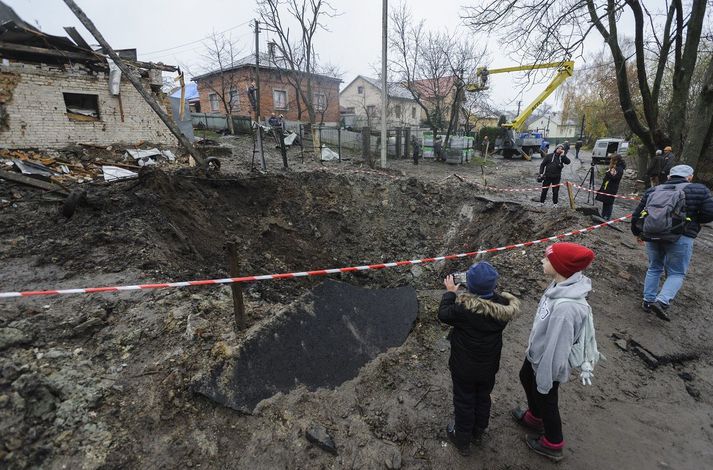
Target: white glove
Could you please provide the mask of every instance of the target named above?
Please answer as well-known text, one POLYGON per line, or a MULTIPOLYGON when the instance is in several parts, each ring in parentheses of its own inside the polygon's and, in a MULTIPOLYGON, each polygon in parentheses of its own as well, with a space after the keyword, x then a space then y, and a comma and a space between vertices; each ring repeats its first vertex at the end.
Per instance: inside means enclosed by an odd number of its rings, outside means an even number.
POLYGON ((589 362, 585 362, 582 366, 580 376, 583 385, 592 385, 591 380, 593 376, 593 368, 589 362))

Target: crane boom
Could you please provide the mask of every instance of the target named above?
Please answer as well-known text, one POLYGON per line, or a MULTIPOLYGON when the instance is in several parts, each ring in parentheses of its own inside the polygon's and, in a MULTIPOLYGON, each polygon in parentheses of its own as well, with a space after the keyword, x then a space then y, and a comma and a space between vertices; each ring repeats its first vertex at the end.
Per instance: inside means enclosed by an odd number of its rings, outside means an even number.
POLYGON ((534 70, 541 69, 558 68, 557 73, 553 79, 548 85, 543 92, 540 93, 533 102, 528 105, 515 119, 509 123, 503 124, 503 127, 510 128, 520 132, 524 126, 526 121, 538 106, 553 93, 556 88, 560 86, 563 82, 573 74, 574 65, 574 61, 563 61, 561 62, 556 62, 536 64, 490 69, 483 67, 478 68, 476 72, 480 78, 480 84, 470 84, 466 86, 466 90, 470 92, 480 91, 488 88, 487 85, 488 76, 492 74, 534 70))

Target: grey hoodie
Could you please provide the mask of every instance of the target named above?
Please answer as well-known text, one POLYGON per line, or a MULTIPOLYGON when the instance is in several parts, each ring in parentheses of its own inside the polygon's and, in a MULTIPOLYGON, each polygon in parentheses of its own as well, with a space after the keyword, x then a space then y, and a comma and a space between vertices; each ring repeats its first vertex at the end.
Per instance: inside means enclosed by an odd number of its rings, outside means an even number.
POLYGON ((571 370, 568 360, 572 346, 579 335, 589 312, 586 306, 572 302, 558 303, 553 312, 551 307, 554 300, 560 298, 580 298, 584 299, 591 289, 591 280, 579 272, 558 284, 552 282, 545 292, 541 299, 534 319, 526 353, 526 357, 531 364, 535 373, 538 392, 545 394, 549 392, 554 381, 564 383, 569 380, 571 370))

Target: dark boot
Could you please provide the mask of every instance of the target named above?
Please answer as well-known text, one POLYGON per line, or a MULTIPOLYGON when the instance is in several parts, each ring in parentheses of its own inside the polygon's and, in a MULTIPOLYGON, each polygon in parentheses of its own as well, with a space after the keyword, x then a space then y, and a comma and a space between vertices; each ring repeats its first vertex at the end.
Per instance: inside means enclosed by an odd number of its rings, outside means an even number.
POLYGON ((658 300, 650 304, 650 310, 654 313, 661 319, 666 321, 670 321, 670 317, 666 311, 668 309, 668 305, 658 300))
POLYGON ((477 445, 481 444, 485 431, 485 430, 477 428, 474 428, 471 438, 471 443, 477 445))
POLYGON ((549 443, 544 436, 527 435, 525 439, 528 446, 531 450, 552 460, 558 462, 564 458, 562 450, 564 442, 554 445, 549 443))
POLYGON ((448 438, 452 443, 459 453, 463 456, 467 456, 471 455, 470 444, 470 436, 463 436, 463 433, 456 432, 454 423, 449 423, 446 429, 448 438))
POLYGON ((536 418, 529 409, 522 407, 518 407, 512 410, 511 409, 511 414, 515 421, 519 424, 529 429, 536 431, 541 434, 544 433, 544 428, 543 423, 541 418, 536 418))

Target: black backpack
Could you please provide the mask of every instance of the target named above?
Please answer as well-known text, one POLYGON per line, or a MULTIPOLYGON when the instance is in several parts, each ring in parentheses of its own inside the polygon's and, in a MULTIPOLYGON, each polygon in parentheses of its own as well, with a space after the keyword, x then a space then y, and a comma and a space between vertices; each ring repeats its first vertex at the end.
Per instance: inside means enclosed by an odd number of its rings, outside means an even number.
POLYGON ((684 189, 689 183, 672 185, 666 184, 657 186, 648 196, 646 204, 637 221, 637 225, 645 240, 652 241, 676 242, 684 232, 685 224, 691 219, 686 216, 686 198, 684 189))

